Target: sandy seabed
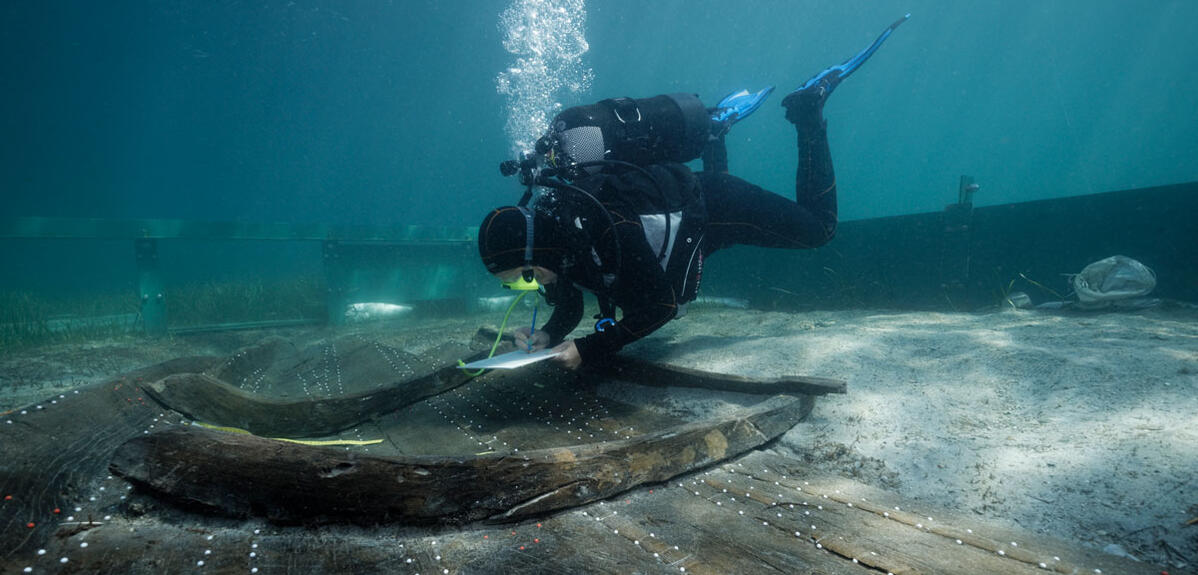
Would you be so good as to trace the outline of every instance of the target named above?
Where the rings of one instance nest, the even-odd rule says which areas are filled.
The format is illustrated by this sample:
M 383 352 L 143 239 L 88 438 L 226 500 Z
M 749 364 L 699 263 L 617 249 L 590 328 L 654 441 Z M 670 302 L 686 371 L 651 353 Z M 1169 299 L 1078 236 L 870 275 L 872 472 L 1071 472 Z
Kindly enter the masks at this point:
M 788 432 L 772 449 L 867 483 L 945 508 L 1076 541 L 1113 553 L 1183 569 L 1198 564 L 1198 524 L 1186 524 L 1198 516 L 1198 310 L 1174 304 L 1147 311 L 1071 313 L 1014 310 L 984 314 L 867 311 L 784 313 L 707 309 L 673 323 L 626 352 L 693 368 L 755 376 L 811 375 L 846 379 L 849 393 L 821 398 L 808 420 Z M 706 393 L 648 390 L 641 399 L 665 409 L 697 413 L 722 407 Z
M 874 311 L 767 312 L 704 306 L 624 350 L 626 354 L 699 369 L 762 377 L 806 374 L 847 380 L 848 394 L 821 397 L 811 416 L 768 447 L 775 452 L 935 506 L 1081 543 L 1104 551 L 1185 570 L 1198 565 L 1198 524 L 1186 524 L 1198 517 L 1198 309 L 1171 303 L 1156 309 L 1128 312 L 1072 312 L 1007 311 L 982 314 Z M 237 332 L 148 342 L 135 338 L 21 351 L 0 357 L 0 411 L 43 396 L 174 357 L 205 354 L 223 355 L 261 340 L 263 332 Z M 762 398 L 679 388 L 656 388 L 611 384 L 601 392 L 678 415 L 703 418 Z M 469 342 L 478 324 L 496 319 L 488 316 L 403 322 L 372 328 L 392 345 L 414 349 L 449 340 Z M 331 330 L 290 331 L 295 338 L 312 340 L 337 334 Z

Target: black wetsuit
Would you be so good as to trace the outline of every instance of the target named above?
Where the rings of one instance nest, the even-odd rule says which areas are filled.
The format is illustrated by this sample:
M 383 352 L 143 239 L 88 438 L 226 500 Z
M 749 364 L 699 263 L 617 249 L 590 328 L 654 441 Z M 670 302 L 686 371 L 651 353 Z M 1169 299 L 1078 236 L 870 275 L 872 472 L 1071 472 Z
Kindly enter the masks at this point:
M 738 244 L 776 248 L 803 249 L 819 247 L 834 237 L 837 223 L 836 185 L 825 123 L 817 111 L 795 121 L 798 134 L 798 166 L 796 176 L 795 202 L 726 173 L 722 142 L 715 142 L 714 153 L 705 155 L 705 172 L 693 173 L 681 164 L 664 164 L 649 167 L 667 193 L 686 195 L 697 185 L 706 209 L 705 225 L 696 230 L 683 225 L 676 238 L 669 267 L 663 271 L 658 258 L 660 251 L 650 245 L 636 207 L 604 202 L 612 216 L 620 248 L 619 273 L 605 277 L 599 264 L 616 260 L 614 244 L 603 235 L 610 232 L 612 226 L 593 217 L 591 224 L 601 229 L 593 234 L 596 239 L 591 245 L 572 248 L 572 260 L 555 283 L 547 286 L 546 296 L 556 309 L 543 329 L 556 345 L 580 323 L 583 312 L 583 297 L 580 288 L 609 299 L 624 312 L 621 319 L 603 331 L 593 333 L 574 341 L 584 364 L 617 351 L 625 345 L 652 332 L 678 315 L 679 306 L 694 298 L 704 258 L 721 249 Z M 635 183 L 644 177 L 634 173 L 614 180 Z M 604 182 L 577 182 L 581 187 L 601 188 Z

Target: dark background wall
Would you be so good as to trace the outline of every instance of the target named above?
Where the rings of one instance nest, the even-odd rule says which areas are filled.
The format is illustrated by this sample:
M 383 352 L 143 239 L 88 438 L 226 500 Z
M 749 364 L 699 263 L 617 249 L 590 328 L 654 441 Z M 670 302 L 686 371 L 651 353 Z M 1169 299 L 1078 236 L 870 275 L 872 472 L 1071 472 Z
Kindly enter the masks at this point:
M 740 247 L 714 255 L 705 270 L 705 294 L 748 298 L 756 308 L 787 309 L 870 307 L 972 310 L 1000 304 L 1006 291 L 1024 291 L 1037 303 L 1065 298 L 1071 291 L 1069 275 L 1078 273 L 1088 264 L 1115 254 L 1137 259 L 1157 272 L 1158 284 L 1153 296 L 1198 302 L 1198 222 L 1198 183 L 1186 184 L 975 208 L 959 220 L 947 211 L 847 222 L 842 224 L 835 239 L 820 250 L 790 251 Z
M 518 62 L 504 48 L 499 14 L 512 3 L 429 0 L 346 2 L 335 0 L 193 0 L 105 2 L 66 0 L 54 2 L 13 1 L 0 4 L 0 62 L 6 81 L 0 106 L 0 216 L 181 219 L 250 222 L 320 222 L 336 224 L 472 226 L 488 208 L 517 200 L 518 185 L 497 175 L 496 164 L 510 155 L 510 136 L 504 129 L 507 102 L 496 90 L 496 75 Z M 1192 112 L 1198 91 L 1198 57 L 1191 40 L 1198 2 L 1167 0 L 1142 5 L 1121 0 L 982 0 L 948 3 L 937 0 L 745 0 L 735 5 L 713 0 L 605 0 L 583 3 L 587 51 L 580 62 L 595 73 L 590 91 L 557 95 L 564 106 L 615 96 L 689 91 L 711 103 L 732 90 L 778 85 L 778 93 L 752 118 L 737 125 L 729 139 L 732 172 L 786 196 L 793 192 L 794 132 L 781 117 L 780 96 L 816 72 L 855 53 L 904 12 L 913 14 L 873 60 L 834 94 L 827 110 L 845 221 L 938 211 L 953 193 L 958 173 L 972 173 L 984 186 L 976 205 L 986 206 L 1198 180 L 1198 116 Z M 100 242 L 4 242 L 0 246 L 0 290 L 93 290 L 123 285 L 125 275 L 103 273 L 128 265 L 129 250 Z M 193 246 L 189 251 L 212 256 L 192 260 L 185 277 L 210 279 L 308 272 L 312 248 Z M 849 225 L 835 246 L 847 258 L 870 257 L 872 244 L 852 245 L 854 228 Z M 1079 253 L 1047 275 L 1075 271 L 1086 257 Z M 553 6 L 548 0 L 522 3 L 532 12 Z M 757 273 L 724 260 L 738 277 Z

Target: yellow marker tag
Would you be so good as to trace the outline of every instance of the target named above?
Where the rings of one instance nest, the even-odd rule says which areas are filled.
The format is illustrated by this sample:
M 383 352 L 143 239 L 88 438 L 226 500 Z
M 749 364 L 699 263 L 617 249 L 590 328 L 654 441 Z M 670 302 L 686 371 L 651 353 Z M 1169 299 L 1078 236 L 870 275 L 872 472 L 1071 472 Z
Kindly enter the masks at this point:
M 372 445 L 382 443 L 383 439 L 367 440 L 300 440 L 284 438 L 269 438 L 274 440 L 314 446 L 333 446 L 350 445 L 355 446 Z
M 268 439 L 312 446 L 335 446 L 350 445 L 357 446 L 378 444 L 383 442 L 383 439 L 367 440 L 301 440 L 286 438 L 266 438 Z M 233 433 L 249 435 L 254 435 L 246 430 L 238 428 L 225 426 L 219 426 L 196 421 L 194 424 L 204 428 Z
M 240 434 L 252 435 L 249 431 L 242 429 L 233 427 L 221 426 L 196 421 L 192 423 L 201 427 L 214 430 Z

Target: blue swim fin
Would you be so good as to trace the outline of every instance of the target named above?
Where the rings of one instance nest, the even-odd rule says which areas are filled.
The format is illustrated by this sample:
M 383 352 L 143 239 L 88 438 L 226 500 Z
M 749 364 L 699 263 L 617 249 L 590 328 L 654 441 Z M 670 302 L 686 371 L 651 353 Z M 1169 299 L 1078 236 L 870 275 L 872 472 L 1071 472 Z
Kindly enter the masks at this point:
M 713 131 L 717 137 L 725 133 L 738 121 L 747 117 L 760 107 L 774 89 L 773 85 L 755 93 L 751 93 L 747 90 L 742 90 L 728 94 L 711 111 L 711 118 L 714 124 Z
M 824 70 L 810 79 L 801 86 L 789 94 L 783 101 L 783 106 L 790 106 L 789 101 L 793 101 L 793 98 L 803 96 L 802 92 L 809 92 L 822 106 L 822 101 L 834 90 L 839 83 L 849 76 L 874 54 L 882 44 L 893 32 L 900 25 L 910 18 L 910 14 L 906 14 L 883 31 L 872 44 L 843 63 Z

